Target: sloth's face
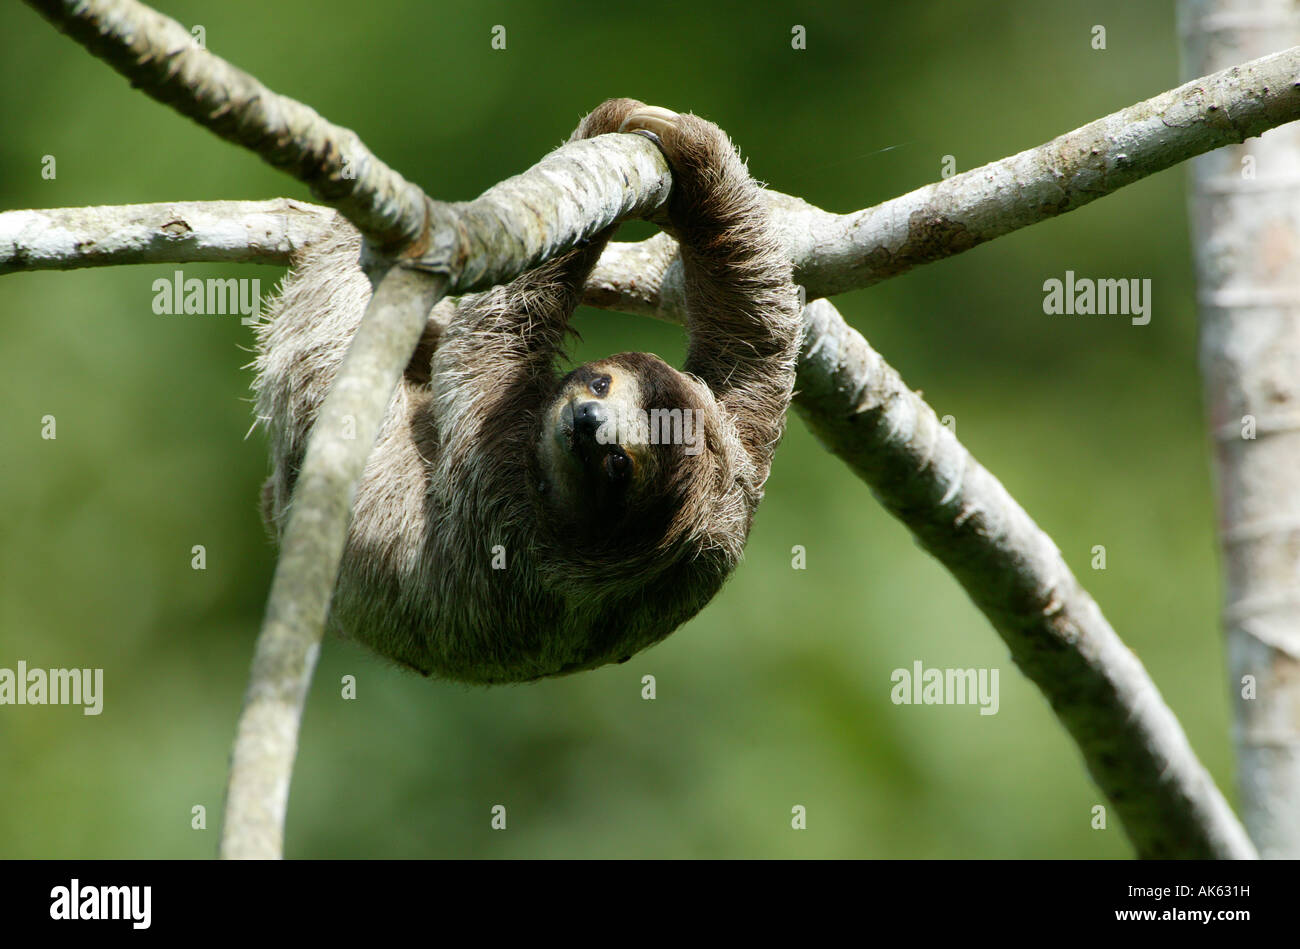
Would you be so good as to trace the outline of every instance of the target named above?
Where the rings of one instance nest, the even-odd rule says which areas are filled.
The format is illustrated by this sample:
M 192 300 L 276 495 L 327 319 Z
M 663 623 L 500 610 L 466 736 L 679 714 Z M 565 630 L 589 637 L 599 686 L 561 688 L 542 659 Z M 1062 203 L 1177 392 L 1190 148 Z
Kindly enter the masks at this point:
M 668 530 L 681 499 L 706 457 L 706 430 L 709 411 L 692 382 L 652 354 L 626 353 L 581 366 L 564 378 L 544 417 L 539 448 L 543 492 L 579 535 L 595 543 L 632 540 L 651 541 Z

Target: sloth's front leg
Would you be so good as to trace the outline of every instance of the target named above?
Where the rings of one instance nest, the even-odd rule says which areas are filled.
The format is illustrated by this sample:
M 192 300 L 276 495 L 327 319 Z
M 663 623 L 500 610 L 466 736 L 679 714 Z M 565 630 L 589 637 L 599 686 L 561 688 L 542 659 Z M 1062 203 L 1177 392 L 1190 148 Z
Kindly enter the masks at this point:
M 730 140 L 719 127 L 697 116 L 646 105 L 629 113 L 621 130 L 647 135 L 658 144 L 673 169 L 673 186 L 666 209 L 666 230 L 679 240 L 685 283 L 689 345 L 685 370 L 701 378 L 735 419 L 738 431 L 755 464 L 759 484 L 766 475 L 771 456 L 782 432 L 793 385 L 801 322 L 791 263 L 776 230 L 762 188 L 753 180 Z

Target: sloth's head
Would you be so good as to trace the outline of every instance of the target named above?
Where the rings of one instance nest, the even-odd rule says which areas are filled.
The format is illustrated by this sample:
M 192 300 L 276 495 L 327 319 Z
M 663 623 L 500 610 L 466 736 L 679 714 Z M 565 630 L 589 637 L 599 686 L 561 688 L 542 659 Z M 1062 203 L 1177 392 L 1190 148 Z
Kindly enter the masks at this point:
M 643 353 L 623 353 L 581 366 L 561 380 L 556 396 L 543 413 L 538 455 L 542 493 L 570 539 L 589 548 L 592 553 L 637 549 L 647 552 L 671 543 L 689 524 L 694 500 L 707 494 L 714 466 L 711 449 L 717 409 L 711 393 L 702 383 L 673 369 L 656 356 Z

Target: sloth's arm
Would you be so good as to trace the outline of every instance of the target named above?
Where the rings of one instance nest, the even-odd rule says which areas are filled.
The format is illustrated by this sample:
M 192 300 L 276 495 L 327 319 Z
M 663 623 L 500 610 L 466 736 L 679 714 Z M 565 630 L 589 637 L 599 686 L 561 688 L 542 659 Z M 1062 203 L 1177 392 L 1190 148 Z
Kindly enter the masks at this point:
M 561 353 L 571 314 L 581 300 L 582 287 L 617 226 L 613 226 L 593 236 L 587 242 L 531 270 L 509 284 L 465 300 L 455 315 L 448 334 L 439 345 L 460 353 L 453 360 L 436 359 L 435 368 L 456 370 L 457 360 L 471 357 L 474 367 L 480 371 L 483 388 L 492 389 L 548 373 L 556 356 Z M 571 136 L 570 142 L 618 131 L 626 116 L 644 104 L 632 99 L 609 99 L 583 118 Z
M 801 323 L 790 261 L 773 233 L 760 186 L 753 181 L 726 134 L 715 125 L 696 116 L 649 108 L 633 113 L 624 128 L 652 131 L 673 168 L 674 180 L 668 210 L 671 232 L 679 240 L 684 273 L 689 345 L 684 370 L 701 378 L 733 417 L 739 434 L 758 470 L 758 482 L 765 480 L 773 450 L 781 435 L 793 385 Z
M 536 421 L 528 415 L 537 409 L 553 382 L 555 360 L 562 353 L 571 315 L 581 300 L 583 286 L 617 226 L 604 229 L 584 243 L 527 272 L 510 283 L 462 300 L 433 356 L 431 380 L 443 434 L 445 454 L 450 463 L 470 454 L 486 438 L 500 446 L 503 439 L 524 438 Z M 625 117 L 643 104 L 631 99 L 609 99 L 581 120 L 570 141 L 618 131 Z
M 583 285 L 613 232 L 611 228 L 596 235 L 587 242 L 527 272 L 510 283 L 462 300 L 435 352 L 432 379 L 437 386 L 447 374 L 459 375 L 458 367 L 472 365 L 478 387 L 491 389 L 548 373 L 563 348 L 569 320 L 581 299 Z M 459 385 L 472 380 L 459 379 Z

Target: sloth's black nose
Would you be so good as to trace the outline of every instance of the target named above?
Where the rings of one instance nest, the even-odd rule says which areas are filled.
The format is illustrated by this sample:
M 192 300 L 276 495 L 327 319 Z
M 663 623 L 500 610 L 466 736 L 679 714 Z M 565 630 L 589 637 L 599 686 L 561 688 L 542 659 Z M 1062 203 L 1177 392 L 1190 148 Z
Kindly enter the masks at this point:
M 574 407 L 574 429 L 577 436 L 588 441 L 597 441 L 597 431 L 608 421 L 608 415 L 605 408 L 599 401 L 587 401 Z

